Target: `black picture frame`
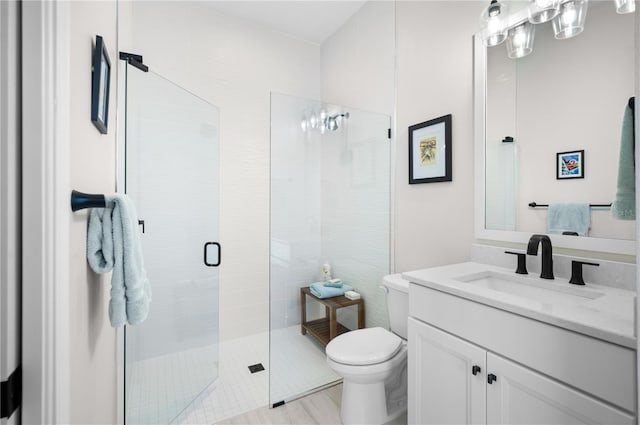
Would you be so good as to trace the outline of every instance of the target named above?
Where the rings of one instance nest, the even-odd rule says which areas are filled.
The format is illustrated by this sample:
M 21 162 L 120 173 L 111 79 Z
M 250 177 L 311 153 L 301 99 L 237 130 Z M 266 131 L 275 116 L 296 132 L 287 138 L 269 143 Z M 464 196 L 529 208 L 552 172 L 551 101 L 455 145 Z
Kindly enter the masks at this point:
M 560 152 L 556 154 L 556 179 L 559 180 L 584 178 L 585 170 L 585 155 L 584 150 L 573 150 L 575 151 Z
M 452 114 L 443 116 L 410 126 L 408 130 L 409 152 L 409 184 L 414 184 L 452 181 Z
M 108 128 L 109 102 L 110 85 L 111 65 L 107 50 L 102 36 L 97 35 L 96 38 L 92 61 L 92 90 L 91 113 L 91 120 L 101 134 L 107 134 Z

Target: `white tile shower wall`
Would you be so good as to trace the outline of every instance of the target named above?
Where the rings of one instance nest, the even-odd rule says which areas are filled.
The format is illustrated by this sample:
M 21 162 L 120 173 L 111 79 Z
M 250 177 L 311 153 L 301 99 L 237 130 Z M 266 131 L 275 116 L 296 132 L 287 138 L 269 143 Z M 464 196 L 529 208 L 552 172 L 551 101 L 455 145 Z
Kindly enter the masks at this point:
M 387 320 L 385 296 L 379 287 L 383 276 L 390 271 L 390 240 L 392 233 L 390 226 L 390 175 L 388 171 L 395 156 L 383 152 L 393 146 L 384 134 L 375 132 L 391 127 L 388 116 L 394 113 L 395 93 L 395 2 L 368 2 L 322 45 L 322 99 L 326 102 L 383 114 L 387 116 L 383 127 L 382 116 L 366 115 L 375 121 L 365 124 L 363 112 L 355 113 L 336 133 L 329 135 L 323 146 L 323 259 L 331 263 L 335 275 L 354 285 L 366 300 L 366 326 L 386 326 Z M 344 309 L 338 312 L 341 321 L 350 326 L 356 325 L 355 309 Z M 374 127 L 373 134 L 367 131 Z
M 355 288 L 365 300 L 365 313 L 366 326 L 388 326 L 384 293 L 380 288 L 383 276 L 389 273 L 389 231 L 390 143 L 386 133 L 390 123 L 389 116 L 345 108 L 350 114 L 349 119 L 339 121 L 339 130 L 325 134 L 322 145 L 322 258 L 331 264 L 333 274 Z M 339 318 L 347 327 L 354 328 L 356 324 L 356 309 L 343 309 L 338 311 Z
M 133 49 L 144 56 L 151 69 L 219 107 L 220 111 L 221 206 L 220 217 L 220 239 L 223 246 L 223 260 L 220 270 L 220 336 L 222 340 L 239 337 L 268 330 L 269 300 L 269 175 L 270 91 L 293 93 L 302 97 L 320 98 L 320 47 L 219 12 L 205 2 L 133 2 Z
M 559 254 L 553 254 L 553 261 L 554 274 L 557 282 L 568 282 L 571 275 L 571 260 L 587 261 L 598 263 L 599 267 L 583 267 L 583 276 L 586 283 L 594 283 L 632 291 L 636 291 L 636 264 Z M 478 244 L 473 244 L 471 260 L 480 263 L 515 269 L 516 264 L 514 256 L 505 254 L 505 250 L 520 252 L 525 252 L 525 250 Z M 530 274 L 540 274 L 541 256 L 527 256 L 527 269 Z
M 319 102 L 273 93 L 272 97 L 271 160 L 271 330 L 282 328 L 300 323 L 299 288 L 320 279 L 321 251 L 321 202 L 320 182 L 321 136 L 317 130 L 303 132 L 299 122 L 304 114 L 314 110 L 318 112 L 321 106 Z

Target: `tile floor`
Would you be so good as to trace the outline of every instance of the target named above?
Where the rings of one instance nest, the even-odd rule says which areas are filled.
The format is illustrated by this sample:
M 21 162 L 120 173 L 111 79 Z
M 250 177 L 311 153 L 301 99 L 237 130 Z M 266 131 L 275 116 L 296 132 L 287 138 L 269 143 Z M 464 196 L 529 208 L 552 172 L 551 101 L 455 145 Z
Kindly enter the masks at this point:
M 310 336 L 301 336 L 299 325 L 273 331 L 271 337 L 266 333 L 224 342 L 220 344 L 220 373 L 218 379 L 198 396 L 192 404 L 170 423 L 179 424 L 212 424 L 261 408 L 268 406 L 274 402 L 283 400 L 290 401 L 315 389 L 338 381 L 339 377 L 327 366 L 323 346 Z M 246 366 L 261 362 L 266 370 L 251 374 Z M 273 364 L 269 364 L 269 345 L 271 345 L 271 357 Z

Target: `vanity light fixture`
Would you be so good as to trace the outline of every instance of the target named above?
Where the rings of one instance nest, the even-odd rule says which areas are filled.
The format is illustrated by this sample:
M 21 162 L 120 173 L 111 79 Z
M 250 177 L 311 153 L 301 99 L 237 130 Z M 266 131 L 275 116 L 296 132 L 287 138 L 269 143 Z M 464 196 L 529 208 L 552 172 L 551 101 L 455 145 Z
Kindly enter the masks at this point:
M 619 14 L 624 14 L 631 13 L 635 12 L 635 1 L 633 0 L 615 0 L 616 12 Z
M 560 6 L 560 13 L 553 19 L 552 24 L 556 40 L 557 39 L 566 39 L 571 38 L 579 34 L 583 31 L 587 13 L 588 4 L 588 0 L 573 0 L 562 3 Z
M 507 23 L 508 7 L 507 5 L 496 0 L 491 0 L 490 5 L 485 9 L 483 11 L 480 18 L 481 22 L 481 31 L 484 42 L 487 47 L 491 47 L 496 46 L 504 42 L 507 36 Z
M 528 7 L 528 17 L 529 21 L 533 24 L 539 24 L 547 22 L 554 18 L 559 12 L 560 0 L 530 0 L 530 3 Z
M 507 53 L 509 58 L 513 59 L 525 57 L 532 52 L 535 32 L 535 27 L 529 22 L 527 21 L 513 28 L 509 29 L 507 41 Z

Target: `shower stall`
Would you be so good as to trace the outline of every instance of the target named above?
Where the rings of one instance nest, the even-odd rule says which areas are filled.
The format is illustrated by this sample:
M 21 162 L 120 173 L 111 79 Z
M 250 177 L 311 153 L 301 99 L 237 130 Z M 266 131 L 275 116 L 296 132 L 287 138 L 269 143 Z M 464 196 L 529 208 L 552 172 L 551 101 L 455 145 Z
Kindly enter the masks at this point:
M 333 276 L 354 287 L 364 300 L 366 327 L 387 326 L 385 297 L 380 287 L 383 277 L 390 269 L 390 116 L 286 95 L 271 93 L 271 214 L 270 277 L 270 347 L 269 404 L 273 405 L 294 399 L 319 388 L 335 383 L 340 379 L 326 364 L 324 346 L 312 336 L 301 334 L 301 308 L 306 308 L 308 320 L 324 317 L 325 312 L 318 302 L 311 301 L 301 307 L 300 288 L 322 279 L 321 266 L 326 263 L 330 264 Z M 350 329 L 357 329 L 357 311 L 353 306 L 338 310 L 338 322 Z
M 219 113 L 217 108 L 152 71 L 144 72 L 131 65 L 126 64 L 126 128 L 124 152 L 125 191 L 137 206 L 146 270 L 152 286 L 152 303 L 147 320 L 138 326 L 127 326 L 125 330 L 125 422 L 129 424 L 150 424 L 171 423 L 218 375 L 218 304 L 219 282 L 217 265 L 221 262 L 218 241 L 219 180 L 218 171 Z

